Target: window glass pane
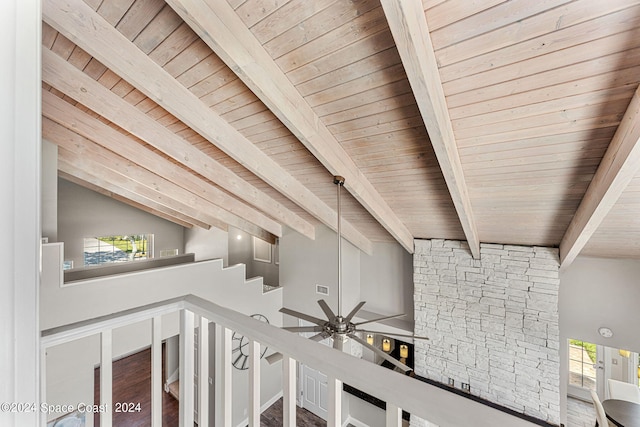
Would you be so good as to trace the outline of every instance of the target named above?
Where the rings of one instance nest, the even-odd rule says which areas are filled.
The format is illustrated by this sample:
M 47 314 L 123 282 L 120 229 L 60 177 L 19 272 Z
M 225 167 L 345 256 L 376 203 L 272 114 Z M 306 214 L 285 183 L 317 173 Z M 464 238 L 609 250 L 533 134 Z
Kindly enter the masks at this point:
M 596 371 L 594 366 L 596 355 L 596 345 L 591 343 L 575 340 L 570 340 L 569 353 L 569 383 L 576 386 L 596 390 Z
M 84 239 L 84 262 L 85 266 L 96 265 L 119 262 L 126 262 L 150 258 L 149 253 L 151 252 L 150 243 L 152 240 L 152 235 L 148 234 L 137 234 L 133 235 L 118 235 L 94 237 Z

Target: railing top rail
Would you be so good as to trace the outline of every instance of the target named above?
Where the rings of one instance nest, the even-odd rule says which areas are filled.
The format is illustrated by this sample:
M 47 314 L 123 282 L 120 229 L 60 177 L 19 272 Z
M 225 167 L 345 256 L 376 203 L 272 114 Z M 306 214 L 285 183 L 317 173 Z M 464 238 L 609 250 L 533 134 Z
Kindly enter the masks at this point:
M 124 326 L 146 320 L 158 316 L 175 312 L 183 308 L 185 297 L 183 296 L 138 307 L 95 318 L 45 330 L 41 332 L 41 347 L 46 348 L 89 336 L 108 330 Z
M 441 426 L 483 426 L 508 425 L 512 427 L 535 426 L 531 422 L 509 415 L 490 407 L 390 370 L 375 364 L 366 362 L 347 354 L 316 343 L 292 333 L 193 295 L 176 298 L 90 320 L 42 331 L 41 346 L 47 347 L 91 335 L 100 332 L 180 310 L 186 309 L 204 317 L 208 320 L 240 333 L 265 345 L 276 349 L 301 362 L 318 369 L 330 377 L 336 378 L 350 385 Z

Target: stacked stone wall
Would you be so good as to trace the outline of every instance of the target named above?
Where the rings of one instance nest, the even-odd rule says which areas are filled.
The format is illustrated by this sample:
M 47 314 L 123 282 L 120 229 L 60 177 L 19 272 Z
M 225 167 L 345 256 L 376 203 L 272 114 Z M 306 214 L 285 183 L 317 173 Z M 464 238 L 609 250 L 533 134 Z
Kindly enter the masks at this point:
M 429 342 L 417 342 L 415 349 L 416 373 L 446 384 L 451 377 L 459 389 L 462 383 L 470 384 L 470 393 L 503 406 L 554 424 L 559 424 L 559 334 L 558 311 L 559 269 L 558 250 L 553 248 L 490 244 L 481 244 L 481 259 L 473 259 L 466 242 L 443 240 L 415 240 L 414 277 L 415 334 L 429 336 Z

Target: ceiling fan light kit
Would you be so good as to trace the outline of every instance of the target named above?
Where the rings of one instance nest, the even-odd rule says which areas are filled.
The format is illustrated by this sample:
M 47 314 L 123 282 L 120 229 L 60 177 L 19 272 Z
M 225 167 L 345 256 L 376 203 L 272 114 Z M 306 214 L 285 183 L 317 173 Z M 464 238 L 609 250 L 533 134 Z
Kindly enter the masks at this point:
M 383 348 L 381 349 L 373 345 L 373 334 L 380 334 L 393 337 L 419 339 L 427 340 L 427 337 L 375 331 L 359 328 L 363 325 L 404 316 L 406 314 L 396 314 L 355 323 L 351 322 L 364 305 L 365 301 L 359 302 L 346 316 L 342 316 L 342 244 L 341 221 L 341 200 L 340 193 L 345 181 L 342 176 L 335 176 L 333 182 L 337 187 L 337 218 L 338 256 L 338 295 L 337 314 L 332 310 L 323 298 L 317 301 L 325 316 L 325 320 L 283 307 L 280 312 L 312 323 L 315 326 L 306 326 L 284 327 L 283 329 L 296 333 L 316 333 L 309 338 L 314 341 L 321 341 L 327 338 L 333 338 L 333 348 L 342 351 L 346 340 L 350 339 L 360 344 L 394 365 L 403 372 L 412 371 L 409 367 L 394 358 L 387 353 L 391 347 L 391 343 L 387 338 L 382 342 Z M 282 359 L 281 353 L 274 353 L 266 358 L 270 364 Z M 359 334 L 364 335 L 365 339 L 361 338 Z

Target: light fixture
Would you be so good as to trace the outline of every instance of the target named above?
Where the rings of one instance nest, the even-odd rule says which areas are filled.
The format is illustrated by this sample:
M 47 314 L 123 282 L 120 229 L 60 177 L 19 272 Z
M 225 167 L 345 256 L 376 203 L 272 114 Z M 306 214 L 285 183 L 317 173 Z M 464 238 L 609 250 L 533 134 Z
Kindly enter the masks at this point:
M 400 346 L 400 357 L 405 359 L 408 358 L 408 346 L 403 344 L 401 345 Z
M 631 353 L 629 350 L 619 349 L 619 355 L 623 357 L 628 358 L 630 357 Z
M 374 338 L 372 334 L 367 334 L 366 336 L 366 340 L 367 344 L 372 345 L 373 345 L 374 341 Z
M 391 350 L 391 343 L 389 339 L 386 338 L 382 340 L 382 350 L 385 352 L 390 352 Z
M 237 240 L 241 240 L 242 239 L 242 235 L 238 234 L 236 237 Z
M 599 334 L 603 337 L 607 338 L 611 338 L 613 335 L 613 333 L 611 329 L 607 327 L 600 327 L 598 330 Z

